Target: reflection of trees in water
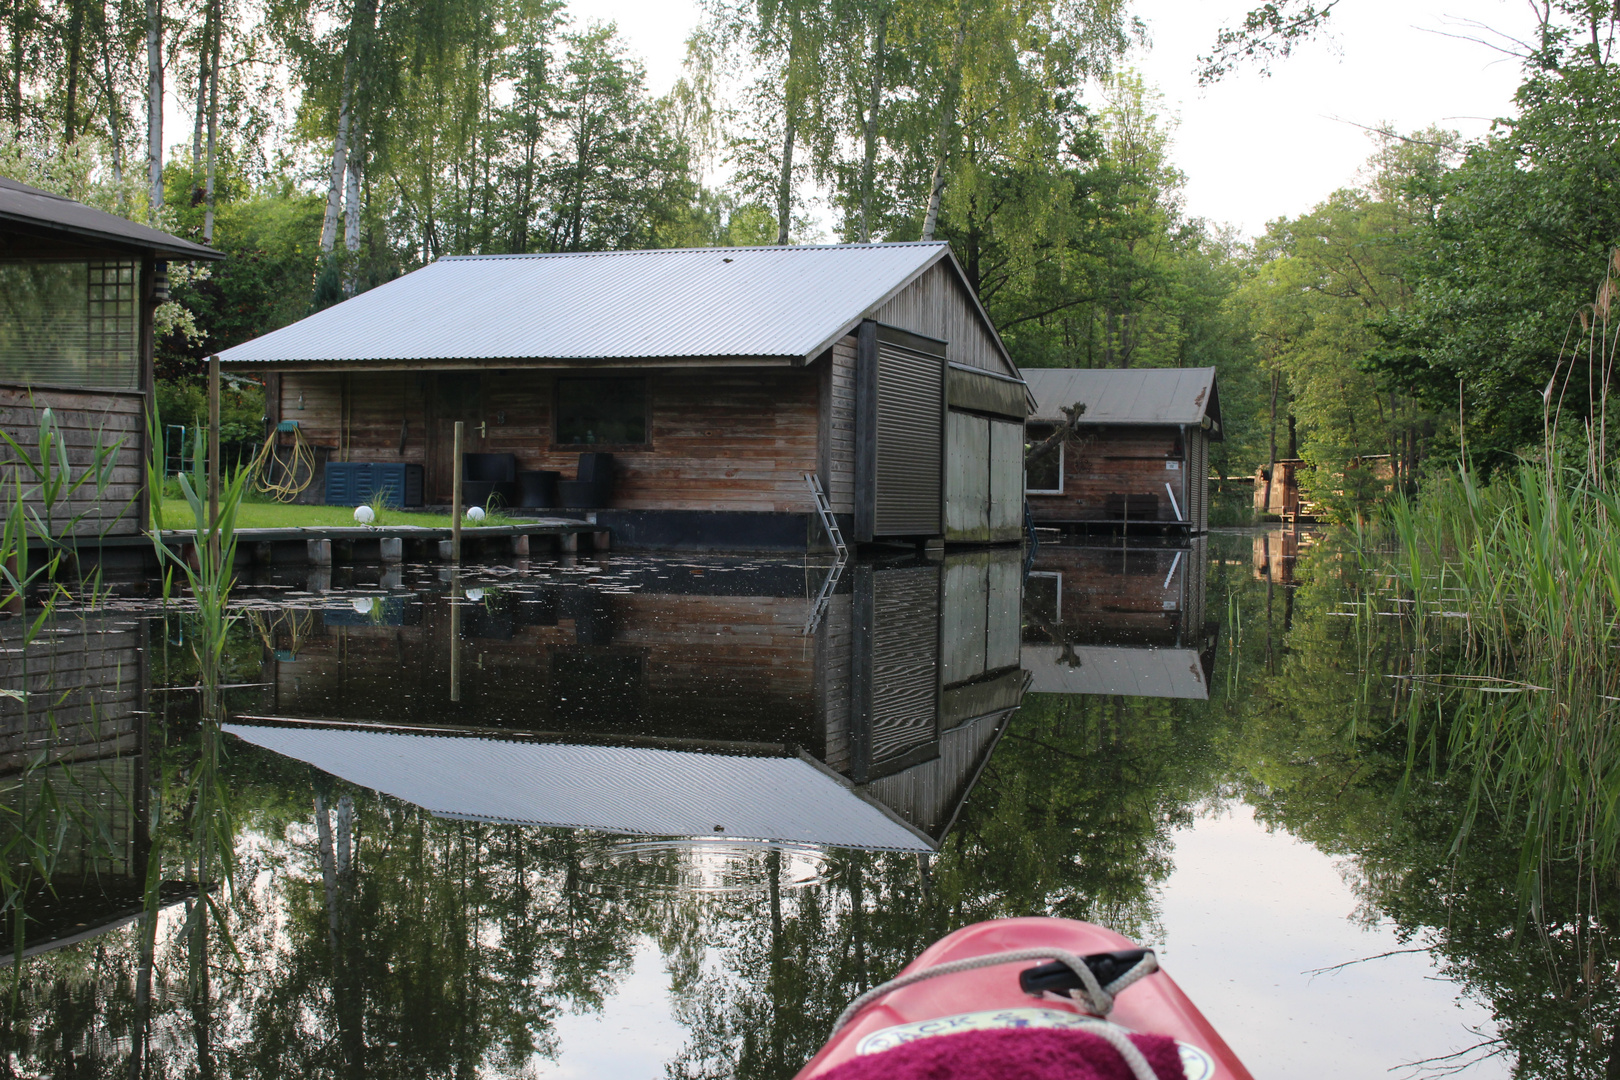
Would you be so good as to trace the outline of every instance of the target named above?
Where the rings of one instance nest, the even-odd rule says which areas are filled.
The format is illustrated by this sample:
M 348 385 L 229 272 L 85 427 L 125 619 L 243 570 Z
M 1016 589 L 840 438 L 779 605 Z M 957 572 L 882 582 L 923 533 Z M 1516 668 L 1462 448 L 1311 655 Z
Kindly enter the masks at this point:
M 1301 567 L 1284 652 L 1272 675 L 1257 679 L 1241 704 L 1241 737 L 1232 754 L 1243 793 L 1261 819 L 1346 859 L 1363 920 L 1389 919 L 1402 943 L 1429 951 L 1444 977 L 1491 1008 L 1498 1032 L 1471 1054 L 1501 1053 L 1519 1064 L 1515 1075 L 1526 1077 L 1620 1077 L 1620 1060 L 1611 1056 L 1620 1002 L 1609 939 L 1620 913 L 1613 867 L 1594 876 L 1573 857 L 1556 862 L 1541 879 L 1539 896 L 1521 893 L 1522 827 L 1491 811 L 1467 822 L 1472 773 L 1447 768 L 1445 732 L 1436 726 L 1411 742 L 1398 680 L 1385 677 L 1408 670 L 1411 642 L 1398 618 L 1346 618 L 1347 599 L 1366 599 L 1361 583 L 1343 572 L 1355 564 L 1327 545 Z M 1449 723 L 1469 723 L 1474 717 L 1453 711 Z
M 1101 922 L 1129 935 L 1151 938 L 1158 934 L 1154 891 L 1170 870 L 1171 833 L 1213 789 L 1210 742 L 1215 713 L 1202 704 L 1123 698 L 1080 699 L 1039 695 L 1026 697 L 938 856 L 841 852 L 823 884 L 791 891 L 768 887 L 766 898 L 723 897 L 704 905 L 701 921 L 712 959 L 702 978 L 676 987 L 676 1015 L 690 1030 L 688 1044 L 667 1069 L 673 1077 L 788 1078 L 820 1048 L 836 1015 L 860 992 L 894 975 L 932 941 L 965 924 L 997 917 L 1050 914 Z
M 600 1009 L 631 969 L 638 945 L 658 946 L 687 1043 L 666 1069 L 672 1077 L 788 1077 L 818 1048 L 842 1006 L 950 930 L 979 919 L 1043 913 L 1093 920 L 1144 940 L 1159 937 L 1155 893 L 1172 868 L 1171 835 L 1213 797 L 1242 794 L 1261 817 L 1346 860 L 1365 918 L 1389 918 L 1405 942 L 1431 950 L 1444 974 L 1494 1009 L 1501 1043 L 1526 1076 L 1603 1076 L 1620 1009 L 1605 932 L 1620 916 L 1612 890 L 1575 904 L 1580 868 L 1564 865 L 1547 878 L 1541 913 L 1530 919 L 1516 890 L 1520 840 L 1483 817 L 1456 851 L 1468 783 L 1425 756 L 1408 782 L 1406 736 L 1383 672 L 1397 670 L 1403 647 L 1395 619 L 1371 629 L 1339 616 L 1345 588 L 1332 547 L 1320 548 L 1288 588 L 1233 571 L 1217 544 L 1208 607 L 1245 627 L 1222 640 L 1211 702 L 1029 696 L 1011 723 L 937 856 L 831 851 L 808 880 L 795 880 L 792 850 L 761 847 L 727 857 L 728 892 L 694 889 L 715 853 L 687 846 L 625 845 L 578 832 L 448 820 L 330 780 L 270 753 L 227 742 L 224 768 L 238 829 L 233 890 L 217 889 L 230 937 L 180 904 L 153 920 L 147 1076 L 429 1077 L 518 1071 L 556 1052 L 559 1014 Z M 140 923 L 27 961 L 12 989 L 4 1033 L 12 1072 L 55 1076 L 129 1076 L 141 970 Z M 205 748 L 194 722 L 171 715 L 150 767 L 160 790 L 183 791 Z M 166 878 L 198 879 L 191 804 L 165 795 L 156 825 Z M 178 654 L 161 681 L 183 682 L 186 654 Z M 252 682 L 245 645 L 234 678 Z

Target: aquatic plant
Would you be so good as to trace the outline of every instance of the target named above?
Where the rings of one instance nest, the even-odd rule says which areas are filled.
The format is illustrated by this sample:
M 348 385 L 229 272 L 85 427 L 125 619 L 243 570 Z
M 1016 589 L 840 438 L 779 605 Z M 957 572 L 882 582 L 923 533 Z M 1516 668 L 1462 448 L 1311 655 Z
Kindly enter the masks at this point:
M 1405 705 L 1413 765 L 1424 753 L 1446 755 L 1474 769 L 1468 813 L 1459 843 L 1467 840 L 1468 823 L 1485 806 L 1522 826 L 1521 888 L 1534 904 L 1550 863 L 1570 859 L 1587 868 L 1584 879 L 1593 891 L 1620 867 L 1620 547 L 1613 532 L 1620 519 L 1620 472 L 1609 462 L 1606 403 L 1620 343 L 1620 320 L 1611 320 L 1613 301 L 1620 298 L 1620 255 L 1617 250 L 1594 303 L 1581 311 L 1557 370 L 1543 393 L 1544 441 L 1538 452 L 1483 484 L 1464 459 L 1451 477 L 1430 485 L 1416 500 L 1397 495 L 1386 512 L 1387 535 L 1363 535 L 1364 566 L 1390 582 L 1389 600 L 1414 634 Z M 1565 392 L 1572 372 L 1585 363 L 1593 395 L 1575 436 L 1565 430 Z
M 10 997 L 15 1005 L 18 984 L 15 972 L 27 937 L 27 896 L 50 890 L 65 839 L 72 833 L 95 839 L 106 830 L 97 815 L 106 809 L 71 794 L 80 787 L 80 767 L 60 759 L 58 712 L 76 687 L 50 685 L 49 673 L 32 666 L 43 645 L 57 642 L 45 637 L 53 617 L 67 601 L 93 608 L 104 592 L 98 568 L 86 572 L 77 558 L 77 545 L 96 545 L 134 501 L 107 513 L 101 503 L 108 498 L 122 442 L 97 431 L 88 450 L 70 447 L 52 408 L 40 409 L 33 444 L 25 445 L 7 431 L 0 434 L 10 454 L 0 471 L 0 487 L 6 498 L 3 526 L 0 530 L 0 607 L 14 622 L 7 646 L 17 665 L 16 685 L 5 688 L 4 707 L 15 714 L 14 746 L 21 763 L 0 788 L 0 913 L 10 921 L 13 976 Z M 91 738 L 99 738 L 100 713 L 94 700 L 85 701 Z M 84 464 L 75 466 L 71 456 L 84 456 Z

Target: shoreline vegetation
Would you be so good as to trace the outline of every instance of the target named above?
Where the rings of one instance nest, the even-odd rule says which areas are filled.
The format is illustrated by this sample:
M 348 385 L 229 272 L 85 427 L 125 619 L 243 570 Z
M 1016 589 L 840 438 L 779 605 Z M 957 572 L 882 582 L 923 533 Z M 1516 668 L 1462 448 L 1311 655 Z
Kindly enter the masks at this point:
M 1406 671 L 1385 673 L 1403 683 L 1398 708 L 1404 712 L 1410 774 L 1460 766 L 1473 772 L 1458 848 L 1466 844 L 1474 821 L 1485 811 L 1520 828 L 1519 890 L 1531 909 L 1540 909 L 1555 865 L 1573 866 L 1586 902 L 1579 909 L 1595 915 L 1602 890 L 1612 890 L 1620 867 L 1620 554 L 1620 470 L 1610 459 L 1606 406 L 1620 341 L 1610 305 L 1620 294 L 1620 250 L 1616 250 L 1594 301 L 1577 312 L 1573 332 L 1543 393 L 1543 443 L 1484 482 L 1465 460 L 1452 475 L 1432 480 L 1414 497 L 1396 494 L 1376 527 L 1358 534 L 1362 569 L 1387 587 L 1361 608 L 1366 617 L 1398 616 L 1408 649 Z M 1578 372 L 1591 397 L 1582 410 L 1568 410 L 1570 377 Z

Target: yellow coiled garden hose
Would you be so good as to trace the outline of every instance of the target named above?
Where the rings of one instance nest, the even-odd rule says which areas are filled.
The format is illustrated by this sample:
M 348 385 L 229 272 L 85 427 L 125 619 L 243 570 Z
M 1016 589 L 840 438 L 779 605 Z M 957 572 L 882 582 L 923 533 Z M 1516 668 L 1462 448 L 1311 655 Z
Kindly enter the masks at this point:
M 278 502 L 290 503 L 312 483 L 315 473 L 315 460 L 313 451 L 304 439 L 296 421 L 284 421 L 270 432 L 264 444 L 249 467 L 256 487 L 259 491 L 269 494 Z M 289 458 L 284 463 L 278 452 L 277 439 L 285 430 L 293 433 L 293 444 Z M 281 467 L 279 477 L 272 477 L 267 466 L 273 463 Z

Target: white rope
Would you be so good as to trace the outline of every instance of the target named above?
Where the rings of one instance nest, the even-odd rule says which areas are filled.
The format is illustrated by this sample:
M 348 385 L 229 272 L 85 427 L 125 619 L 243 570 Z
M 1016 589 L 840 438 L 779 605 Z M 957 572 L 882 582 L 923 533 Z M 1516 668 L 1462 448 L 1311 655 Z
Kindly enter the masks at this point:
M 1082 1002 L 1089 1010 L 1099 1016 L 1106 1016 L 1113 1006 L 1114 997 L 1140 979 L 1157 970 L 1156 956 L 1151 950 L 1145 951 L 1143 958 L 1128 971 L 1104 987 L 1081 957 L 1066 951 L 1048 947 L 1017 950 L 974 957 L 933 966 L 895 978 L 865 992 L 849 1004 L 833 1025 L 833 1034 L 837 1033 L 862 1009 L 876 999 L 899 989 L 929 979 L 1014 962 L 1030 960 L 1058 960 L 1072 970 L 1083 983 Z
M 1033 960 L 1058 960 L 1072 970 L 1085 986 L 1081 994 L 1081 1003 L 1100 1018 L 1112 1010 L 1115 997 L 1126 988 L 1158 969 L 1155 954 L 1149 949 L 1136 965 L 1104 987 L 1081 957 L 1067 951 L 1049 948 L 1033 948 L 985 955 L 941 964 L 898 977 L 867 991 L 855 999 L 836 1020 L 832 1032 L 833 1036 L 867 1005 L 880 997 L 907 986 L 933 978 L 1014 962 Z M 1137 1080 L 1159 1080 L 1140 1050 L 1129 1039 L 1126 1029 L 1101 1019 L 1083 1018 L 1074 1026 L 1104 1039 L 1120 1054 Z

